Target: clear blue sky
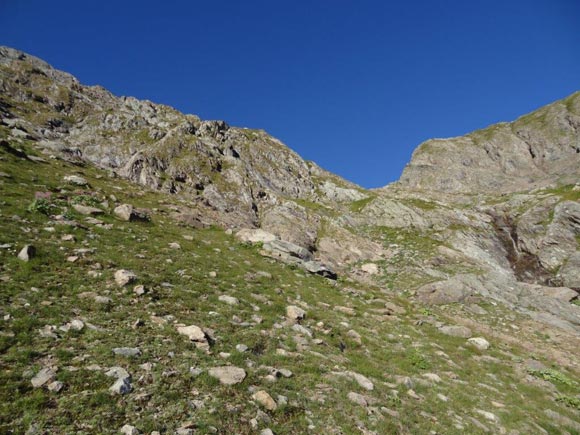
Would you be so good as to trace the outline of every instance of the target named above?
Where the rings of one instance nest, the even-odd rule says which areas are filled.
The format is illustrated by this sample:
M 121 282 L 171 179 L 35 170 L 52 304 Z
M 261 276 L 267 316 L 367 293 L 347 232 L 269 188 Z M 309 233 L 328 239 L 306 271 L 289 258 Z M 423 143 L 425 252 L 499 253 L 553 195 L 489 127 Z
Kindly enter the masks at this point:
M 173 106 L 184 112 L 197 114 L 204 119 L 223 119 L 232 125 L 266 129 L 304 157 L 365 187 L 377 187 L 397 179 L 415 147 L 427 138 L 457 136 L 499 121 L 507 121 L 580 89 L 580 0 L 415 0 L 399 1 L 343 0 L 119 1 L 0 0 L 0 42 L 43 58 L 56 67 L 72 73 L 86 84 L 100 84 L 118 95 L 130 95 Z

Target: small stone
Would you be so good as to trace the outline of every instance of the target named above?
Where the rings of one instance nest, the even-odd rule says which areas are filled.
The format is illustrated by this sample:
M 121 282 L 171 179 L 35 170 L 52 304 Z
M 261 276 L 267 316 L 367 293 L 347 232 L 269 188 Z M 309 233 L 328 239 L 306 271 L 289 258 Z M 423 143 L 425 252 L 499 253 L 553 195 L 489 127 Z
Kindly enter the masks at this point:
M 377 264 L 373 263 L 368 263 L 364 264 L 360 267 L 362 271 L 370 275 L 375 275 L 379 273 L 379 269 Z
M 49 391 L 57 393 L 61 391 L 64 386 L 64 385 L 62 382 L 58 381 L 54 381 L 49 384 L 48 385 L 47 387 Z
M 178 326 L 177 329 L 178 333 L 185 335 L 192 341 L 202 342 L 207 341 L 206 335 L 204 331 L 199 327 L 195 325 L 188 326 Z
M 78 261 L 79 257 L 77 256 L 68 256 L 67 258 L 67 262 L 69 262 L 74 263 Z
M 260 433 L 260 435 L 274 435 L 274 433 L 271 429 L 267 428 L 265 429 L 263 429 Z
M 421 400 L 421 398 L 413 389 L 409 389 L 407 392 L 407 395 L 412 398 L 417 400 Z
M 490 345 L 490 343 L 485 339 L 481 337 L 473 337 L 475 338 L 470 338 L 466 341 L 478 349 L 482 351 L 489 349 Z
M 469 339 L 472 335 L 472 331 L 468 328 L 464 326 L 452 325 L 446 325 L 439 328 L 439 331 L 444 334 L 450 336 L 464 338 Z
M 30 380 L 34 388 L 39 388 L 52 381 L 57 374 L 50 368 L 43 368 Z
M 225 303 L 229 305 L 237 305 L 239 304 L 239 300 L 236 298 L 231 296 L 225 295 L 220 295 L 218 298 L 218 300 Z
M 134 426 L 127 424 L 126 424 L 121 428 L 120 432 L 125 435 L 137 435 L 140 433 L 139 432 Z
M 105 374 L 106 376 L 129 381 L 131 380 L 131 376 L 125 369 L 121 367 L 115 366 L 116 367 L 111 367 Z
M 86 186 L 90 183 L 84 178 L 80 176 L 74 175 L 69 175 L 64 177 L 64 181 L 69 182 L 67 183 L 73 184 L 79 186 Z
M 210 271 L 208 274 L 209 277 L 212 278 L 216 278 L 217 276 L 217 272 L 213 271 Z
M 235 346 L 237 351 L 242 353 L 247 351 L 248 350 L 248 346 L 244 344 L 239 344 Z
M 135 209 L 132 205 L 128 204 L 122 204 L 114 208 L 113 212 L 120 220 L 132 222 L 135 221 L 149 221 L 150 217 L 147 211 L 140 209 Z
M 349 330 L 346 335 L 357 344 L 362 344 L 362 339 L 361 335 L 357 332 L 353 330 Z
M 169 249 L 179 250 L 181 249 L 181 245 L 179 243 L 175 242 L 173 242 L 169 243 Z
M 219 367 L 210 368 L 208 372 L 210 376 L 215 378 L 219 380 L 221 384 L 228 385 L 232 385 L 241 383 L 246 377 L 246 373 L 244 369 L 232 366 L 223 366 Z
M 358 384 L 360 387 L 368 391 L 372 391 L 374 389 L 374 385 L 368 378 L 361 374 L 353 372 L 349 372 L 353 378 Z
M 203 370 L 199 368 L 195 367 L 190 367 L 189 372 L 193 377 L 197 377 L 203 373 Z
M 132 391 L 132 387 L 129 380 L 120 378 L 115 381 L 115 383 L 108 389 L 112 392 L 117 394 L 124 395 L 129 393 Z
M 100 209 L 95 207 L 87 206 L 80 204 L 74 204 L 73 206 L 74 210 L 80 214 L 89 216 L 93 216 L 100 215 L 104 213 L 104 211 Z
M 126 285 L 135 281 L 137 277 L 135 273 L 131 271 L 122 269 L 115 272 L 114 277 L 115 281 L 118 285 L 122 287 Z
M 70 234 L 66 234 L 61 237 L 62 242 L 63 241 L 74 241 L 76 240 L 74 235 Z
M 440 393 L 438 393 L 437 396 L 438 399 L 444 402 L 448 402 L 449 398 L 446 396 Z
M 140 349 L 136 348 L 125 347 L 121 347 L 119 348 L 113 348 L 112 350 L 115 355 L 118 355 L 128 357 L 132 357 L 138 356 L 142 355 Z
M 273 411 L 277 409 L 277 405 L 273 398 L 265 391 L 261 390 L 253 394 L 252 398 L 265 408 L 270 411 Z
M 133 288 L 133 291 L 137 296 L 141 296 L 145 294 L 146 293 L 146 289 L 144 285 L 138 285 Z
M 438 383 L 442 382 L 442 380 L 440 376 L 434 373 L 424 373 L 423 376 L 424 377 L 429 380 L 433 382 Z
M 287 306 L 286 311 L 286 317 L 290 320 L 295 321 L 299 321 L 304 319 L 306 315 L 306 312 L 302 309 L 296 306 L 292 305 L 291 306 Z
M 359 405 L 364 407 L 368 406 L 368 403 L 366 399 L 363 395 L 354 392 L 350 392 L 347 394 L 347 398 L 352 402 Z
M 36 253 L 36 249 L 34 246 L 30 245 L 25 245 L 21 250 L 18 255 L 18 259 L 27 262 L 34 257 L 35 257 Z
M 494 414 L 490 412 L 482 410 L 477 409 L 476 412 L 481 415 L 487 420 L 495 423 L 499 423 L 499 418 Z

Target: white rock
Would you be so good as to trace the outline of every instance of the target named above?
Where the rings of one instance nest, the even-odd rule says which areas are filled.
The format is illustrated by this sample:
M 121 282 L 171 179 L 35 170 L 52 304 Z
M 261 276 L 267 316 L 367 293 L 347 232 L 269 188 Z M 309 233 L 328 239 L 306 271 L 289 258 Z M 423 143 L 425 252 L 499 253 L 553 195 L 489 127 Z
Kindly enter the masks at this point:
M 481 415 L 487 420 L 495 423 L 499 423 L 499 418 L 494 414 L 490 412 L 482 410 L 477 409 L 476 412 Z
M 349 392 L 346 397 L 352 402 L 361 406 L 365 407 L 369 404 L 368 403 L 366 399 L 363 395 L 353 392 Z
M 211 376 L 219 380 L 221 384 L 228 385 L 232 385 L 240 383 L 245 379 L 246 373 L 244 369 L 232 366 L 223 366 L 219 367 L 210 368 L 208 372 L 210 376 Z
M 225 303 L 229 305 L 237 305 L 239 304 L 239 300 L 236 298 L 231 296 L 225 295 L 220 295 L 218 298 L 218 300 Z
M 236 233 L 236 237 L 243 242 L 256 243 L 265 243 L 273 241 L 277 239 L 275 235 L 260 229 L 243 229 Z
M 57 374 L 50 368 L 43 368 L 30 380 L 34 388 L 39 388 L 52 381 Z
M 261 390 L 253 394 L 252 397 L 255 400 L 261 405 L 268 410 L 273 411 L 277 409 L 277 405 L 273 398 L 265 391 Z
M 121 287 L 126 285 L 135 281 L 137 277 L 135 273 L 131 271 L 122 269 L 117 271 L 116 271 L 114 275 L 115 282 Z
M 140 433 L 139 432 L 134 426 L 127 424 L 125 424 L 120 430 L 121 433 L 125 435 L 137 435 Z
M 115 383 L 108 389 L 112 392 L 117 394 L 124 395 L 129 393 L 132 391 L 132 387 L 129 380 L 120 378 L 115 381 Z
M 133 357 L 141 355 L 141 353 L 140 349 L 136 348 L 124 347 L 121 347 L 117 348 L 113 348 L 112 350 L 115 355 L 117 355 L 129 357 Z
M 379 268 L 377 264 L 373 263 L 365 263 L 360 267 L 362 271 L 370 275 L 375 275 L 379 273 Z
M 291 306 L 287 306 L 286 311 L 286 317 L 291 320 L 296 321 L 298 321 L 304 319 L 306 315 L 306 312 L 302 309 L 296 306 L 292 305 Z
M 18 255 L 18 259 L 27 262 L 36 255 L 36 250 L 34 246 L 30 245 L 25 245 L 19 253 Z
M 489 349 L 490 345 L 490 343 L 485 339 L 481 337 L 475 337 L 467 340 L 467 342 L 475 347 L 480 350 L 485 350 Z
M 434 373 L 424 373 L 423 376 L 424 377 L 429 380 L 433 382 L 438 383 L 442 382 L 442 380 L 439 375 L 438 375 Z
M 196 341 L 201 342 L 207 341 L 206 335 L 204 331 L 199 327 L 195 325 L 190 325 L 188 326 L 178 326 L 177 329 L 178 333 L 185 335 L 192 341 Z
M 88 185 L 88 183 L 86 179 L 80 176 L 74 175 L 69 175 L 64 177 L 64 181 L 65 181 L 72 184 L 80 186 L 84 186 Z
M 56 393 L 60 392 L 64 386 L 64 385 L 62 382 L 58 381 L 54 381 L 47 385 L 48 390 Z
M 349 372 L 349 373 L 354 380 L 359 384 L 359 386 L 369 391 L 371 391 L 374 389 L 374 385 L 368 378 L 361 374 L 354 372 Z

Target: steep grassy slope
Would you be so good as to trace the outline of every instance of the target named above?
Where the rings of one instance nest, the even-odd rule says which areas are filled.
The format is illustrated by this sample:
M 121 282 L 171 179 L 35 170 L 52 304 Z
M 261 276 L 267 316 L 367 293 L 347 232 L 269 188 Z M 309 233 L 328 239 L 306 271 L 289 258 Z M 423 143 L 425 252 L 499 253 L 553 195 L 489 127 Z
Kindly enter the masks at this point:
M 19 143 L 5 141 L 0 149 L 0 433 L 117 433 L 124 424 L 134 425 L 141 433 L 195 433 L 254 433 L 269 427 L 277 434 L 314 433 L 458 433 L 579 433 L 578 375 L 574 342 L 563 332 L 542 331 L 541 327 L 513 312 L 482 301 L 468 307 L 426 308 L 414 305 L 408 294 L 398 295 L 387 288 L 341 279 L 335 283 L 260 256 L 259 249 L 239 243 L 220 228 L 195 229 L 172 220 L 171 211 L 187 203 L 187 198 L 166 195 L 122 180 L 93 167 L 45 157 L 40 162 L 33 141 L 23 140 Z M 485 335 L 492 347 L 481 351 L 462 338 L 443 334 L 441 325 L 468 324 L 474 335 Z M 152 222 L 123 222 L 114 217 L 111 210 L 121 202 L 149 209 Z M 240 384 L 225 386 L 209 375 L 210 368 L 227 365 L 243 368 L 248 375 Z M 117 365 L 130 372 L 132 391 L 121 396 L 108 390 L 116 380 L 104 374 Z M 200 326 L 210 338 L 209 354 L 176 331 L 179 324 Z M 113 276 L 118 269 L 130 269 L 138 276 L 134 284 L 119 286 Z M 31 382 L 42 368 L 50 368 L 56 373 L 49 383 L 35 389 Z M 252 395 L 259 390 L 267 391 L 276 403 L 276 410 L 267 410 Z M 298 324 L 286 319 L 286 306 L 300 306 L 307 314 Z M 91 219 L 73 209 L 78 203 L 96 207 L 104 213 Z M 36 255 L 26 263 L 15 256 L 27 243 L 36 247 Z M 66 175 L 83 176 L 90 185 L 81 187 L 63 180 Z M 113 348 L 139 348 L 138 356 L 115 355 Z M 135 293 L 133 286 L 144 285 L 145 294 Z M 224 294 L 238 299 L 224 303 Z M 417 250 L 426 241 L 415 240 Z

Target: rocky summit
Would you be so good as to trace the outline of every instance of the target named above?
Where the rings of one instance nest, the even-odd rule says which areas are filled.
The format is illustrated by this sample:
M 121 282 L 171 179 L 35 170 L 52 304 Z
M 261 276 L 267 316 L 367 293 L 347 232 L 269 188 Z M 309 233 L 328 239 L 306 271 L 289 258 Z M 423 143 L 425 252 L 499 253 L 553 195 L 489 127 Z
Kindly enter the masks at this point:
M 87 86 L 35 57 L 4 46 L 0 50 L 0 433 L 149 434 L 320 434 L 572 434 L 580 432 L 580 182 L 580 92 L 509 123 L 500 123 L 458 138 L 429 140 L 418 147 L 399 181 L 379 189 L 366 190 L 310 163 L 262 130 L 233 127 L 222 121 L 207 121 L 152 102 L 116 96 L 99 86 Z

